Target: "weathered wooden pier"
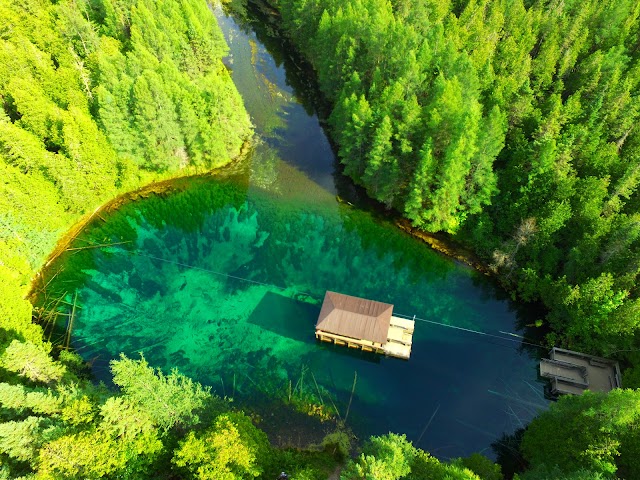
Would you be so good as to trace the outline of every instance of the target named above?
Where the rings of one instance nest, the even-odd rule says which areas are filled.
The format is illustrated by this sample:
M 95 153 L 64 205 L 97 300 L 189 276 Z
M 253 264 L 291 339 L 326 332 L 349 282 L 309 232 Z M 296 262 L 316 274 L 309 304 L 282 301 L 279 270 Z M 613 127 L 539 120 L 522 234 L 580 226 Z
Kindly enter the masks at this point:
M 393 316 L 393 305 L 328 291 L 327 290 L 316 327 L 316 339 L 336 344 L 404 359 L 410 358 L 415 321 L 398 318 Z

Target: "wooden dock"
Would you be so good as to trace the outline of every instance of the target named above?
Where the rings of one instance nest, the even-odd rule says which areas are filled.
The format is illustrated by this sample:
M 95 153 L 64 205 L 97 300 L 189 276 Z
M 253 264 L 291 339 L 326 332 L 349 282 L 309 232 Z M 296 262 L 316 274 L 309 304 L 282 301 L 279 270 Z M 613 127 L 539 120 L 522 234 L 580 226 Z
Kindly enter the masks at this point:
M 323 341 L 398 358 L 409 359 L 411 352 L 415 321 L 392 316 L 393 305 L 327 291 L 316 327 L 316 339 Z
M 607 392 L 615 388 L 621 388 L 620 372 L 618 363 L 612 360 L 554 347 L 549 353 L 549 359 L 541 359 L 540 366 L 540 375 L 551 380 L 551 395 L 570 394 L 580 394 L 586 390 Z

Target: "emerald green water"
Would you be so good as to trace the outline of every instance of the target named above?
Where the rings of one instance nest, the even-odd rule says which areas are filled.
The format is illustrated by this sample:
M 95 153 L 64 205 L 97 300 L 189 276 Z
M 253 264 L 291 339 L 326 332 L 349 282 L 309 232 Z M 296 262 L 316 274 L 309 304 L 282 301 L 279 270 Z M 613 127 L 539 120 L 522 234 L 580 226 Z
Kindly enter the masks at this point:
M 390 432 L 404 433 L 420 447 L 446 458 L 482 451 L 487 454 L 493 440 L 526 424 L 546 404 L 537 377 L 535 349 L 524 349 L 517 337 L 500 332 L 523 333 L 519 326 L 529 321 L 484 276 L 434 252 L 371 211 L 337 200 L 336 194 L 358 205 L 356 189 L 335 171 L 335 161 L 328 142 L 305 96 L 304 81 L 284 60 L 283 51 L 268 52 L 259 31 L 245 30 L 219 10 L 215 12 L 232 48 L 228 62 L 262 140 L 244 162 L 224 176 L 177 181 L 173 193 L 133 202 L 83 232 L 75 247 L 118 242 L 112 247 L 68 251 L 49 272 L 59 272 L 48 288 L 50 299 L 63 295 L 70 304 L 77 291 L 77 312 L 73 327 L 72 346 L 93 364 L 97 377 L 107 379 L 108 361 L 123 352 L 134 357 L 141 351 L 150 363 L 165 370 L 175 369 L 209 386 L 218 393 L 246 403 L 267 403 L 273 399 L 301 405 L 311 401 L 345 417 L 356 372 L 358 377 L 347 421 L 360 436 Z M 394 312 L 493 335 L 489 336 L 417 320 L 411 360 L 403 361 L 318 343 L 314 337 L 314 326 L 326 289 L 395 304 Z

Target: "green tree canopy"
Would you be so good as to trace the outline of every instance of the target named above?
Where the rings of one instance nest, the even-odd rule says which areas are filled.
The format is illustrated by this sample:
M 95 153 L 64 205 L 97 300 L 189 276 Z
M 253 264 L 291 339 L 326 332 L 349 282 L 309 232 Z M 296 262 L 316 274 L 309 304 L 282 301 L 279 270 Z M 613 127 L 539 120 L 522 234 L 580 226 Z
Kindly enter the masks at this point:
M 163 430 L 167 430 L 177 425 L 181 427 L 191 427 L 199 422 L 198 411 L 204 407 L 206 401 L 211 398 L 208 388 L 204 387 L 174 370 L 168 375 L 164 375 L 161 371 L 150 367 L 142 355 L 140 360 L 132 360 L 121 354 L 120 360 L 110 362 L 114 383 L 119 386 L 129 402 L 147 414 L 154 424 Z
M 183 467 L 195 478 L 203 480 L 232 480 L 257 477 L 262 473 L 261 464 L 263 464 L 270 447 L 266 435 L 255 427 L 247 416 L 241 413 L 226 413 L 218 416 L 210 428 L 200 433 L 190 432 L 176 450 L 172 461 L 179 467 Z
M 556 467 L 565 474 L 578 471 L 585 468 L 605 476 L 618 473 L 622 478 L 634 478 L 640 475 L 640 465 L 637 460 L 640 445 L 636 431 L 640 421 L 640 391 L 616 389 L 607 394 L 587 392 L 579 396 L 564 396 L 548 410 L 532 421 L 525 433 L 522 444 L 522 452 L 534 469 L 543 466 L 550 469 Z

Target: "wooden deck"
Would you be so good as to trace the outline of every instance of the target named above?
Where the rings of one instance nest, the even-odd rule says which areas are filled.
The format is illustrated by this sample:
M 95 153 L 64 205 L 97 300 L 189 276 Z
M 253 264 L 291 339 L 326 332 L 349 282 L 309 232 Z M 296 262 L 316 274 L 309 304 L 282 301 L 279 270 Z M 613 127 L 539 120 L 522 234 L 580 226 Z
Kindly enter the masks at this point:
M 558 380 L 565 383 L 584 389 L 588 388 L 589 384 L 587 380 L 587 373 L 585 368 L 580 366 L 561 361 L 546 359 L 541 359 L 540 368 L 540 372 L 541 376 Z
M 399 358 L 408 359 L 410 358 L 412 344 L 412 340 L 415 324 L 415 320 L 407 320 L 392 316 L 390 322 L 387 341 L 384 346 L 384 351 L 386 355 Z
M 540 360 L 540 376 L 551 379 L 551 393 L 555 395 L 562 394 L 580 394 L 585 390 L 607 392 L 615 388 L 621 388 L 619 364 L 612 360 L 554 347 L 549 353 L 550 358 Z
M 407 360 L 410 358 L 411 350 L 411 345 L 405 345 L 393 342 L 388 342 L 384 347 L 384 354 L 388 356 Z
M 316 338 L 320 340 L 338 345 L 348 346 L 350 348 L 358 348 L 364 351 L 379 353 L 384 353 L 383 345 L 379 343 L 361 339 L 357 339 L 332 333 L 319 330 L 316 330 Z
M 408 359 L 410 358 L 412 342 L 412 336 L 414 331 L 415 321 L 403 319 L 391 316 L 391 318 L 387 341 L 383 344 L 361 339 L 357 339 L 320 330 L 316 330 L 316 338 L 319 340 L 349 347 L 350 348 L 357 348 L 364 351 L 378 353 L 397 358 Z

